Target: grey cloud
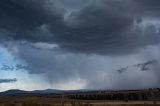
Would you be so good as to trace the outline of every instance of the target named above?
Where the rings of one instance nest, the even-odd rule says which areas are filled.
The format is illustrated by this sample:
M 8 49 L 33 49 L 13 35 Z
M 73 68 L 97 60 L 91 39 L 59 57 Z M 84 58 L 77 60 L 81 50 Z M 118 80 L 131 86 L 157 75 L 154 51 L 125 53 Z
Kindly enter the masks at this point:
M 139 13 L 144 15 L 145 16 L 149 16 L 151 18 L 158 18 L 160 16 L 159 11 L 160 9 L 159 4 L 160 6 L 160 1 L 156 0 L 151 0 L 153 1 L 149 0 L 134 0 L 138 8 L 136 9 L 140 12 Z
M 123 67 L 125 68 L 122 68 L 118 70 L 115 70 L 120 73 L 120 74 L 128 70 L 128 67 Z
M 66 1 L 62 1 L 62 7 L 58 9 L 58 1 L 54 0 L 48 1 L 41 0 L 37 2 L 36 0 L 27 1 L 27 0 L 20 1 L 16 0 L 2 0 L 0 4 L 0 14 L 4 14 L 0 16 L 0 28 L 7 30 L 12 33 L 7 35 L 12 38 L 18 40 L 27 40 L 31 42 L 43 42 L 57 44 L 62 49 L 67 51 L 76 53 L 78 52 L 83 53 L 117 55 L 131 53 L 136 50 L 144 47 L 148 45 L 154 45 L 159 43 L 159 33 L 156 32 L 155 26 L 148 26 L 143 32 L 141 27 L 137 27 L 134 23 L 137 22 L 138 24 L 143 22 L 139 20 L 143 20 L 149 16 L 145 15 L 139 15 L 143 12 L 148 10 L 138 11 L 137 12 L 137 8 L 142 10 L 143 5 L 149 8 L 154 8 L 151 3 L 147 4 L 148 0 L 141 2 L 134 0 L 125 1 L 119 0 L 112 1 L 110 0 L 107 1 L 103 0 L 95 1 L 97 0 L 90 1 L 86 1 L 87 5 L 83 7 L 83 2 L 79 3 L 81 9 L 77 11 L 65 11 L 65 10 L 69 4 L 77 2 L 72 0 Z M 142 7 L 137 4 L 143 4 Z M 155 12 L 151 10 L 153 13 Z M 78 0 L 77 3 L 78 6 Z
M 16 66 L 16 70 L 31 70 L 31 68 L 29 66 L 20 64 L 16 64 L 15 68 Z
M 94 79 L 93 77 L 91 82 L 90 82 L 88 87 L 90 88 L 107 89 L 137 89 L 144 88 L 155 87 L 159 87 L 160 85 L 159 81 L 160 81 L 159 77 L 158 76 L 160 75 L 159 70 L 160 68 L 158 63 L 150 65 L 150 67 L 149 71 L 142 71 L 137 69 L 134 65 L 127 68 L 128 69 L 124 71 L 120 74 L 115 71 L 110 72 L 108 71 L 106 75 L 97 77 L 98 75 L 98 73 Z M 122 69 L 119 70 L 123 70 L 123 67 Z M 96 86 L 97 85 L 99 86 Z
M 2 67 L 0 69 L 3 71 L 9 71 L 22 70 L 31 70 L 31 68 L 29 66 L 21 64 L 17 64 L 14 66 L 6 65 L 2 65 Z
M 47 1 L 39 0 L 38 2 L 35 0 L 28 1 L 26 0 L 21 1 L 13 0 L 2 0 L 0 4 L 0 14 L 4 14 L 0 16 L 0 25 L 1 29 L 4 29 L 12 33 L 7 36 L 9 36 L 15 39 L 21 39 L 33 41 L 38 41 L 43 39 L 40 37 L 44 37 L 43 36 L 38 36 L 39 32 L 40 31 L 41 31 L 41 34 L 44 32 L 40 30 L 40 28 L 40 26 L 49 21 L 52 20 L 53 23 L 57 21 L 62 16 L 58 16 L 55 12 L 50 10 L 46 8 L 49 8 L 47 2 L 48 4 L 48 0 Z M 38 40 L 38 38 L 39 37 L 40 39 Z M 51 13 L 53 12 L 53 14 Z M 46 6 L 48 7 L 45 7 Z M 54 8 L 53 9 L 54 11 Z M 44 33 L 45 35 L 45 32 Z
M 1 0 L 0 5 L 0 16 L 0 37 L 4 39 L 8 39 L 12 42 L 8 47 L 16 46 L 19 58 L 25 61 L 28 65 L 17 65 L 17 68 L 28 70 L 30 74 L 45 74 L 47 79 L 53 83 L 71 80 L 78 78 L 84 79 L 88 83 L 87 88 L 138 88 L 154 86 L 159 86 L 159 72 L 156 70 L 160 69 L 158 65 L 155 66 L 153 71 L 146 71 L 144 72 L 135 70 L 127 71 L 122 74 L 112 71 L 120 68 L 118 67 L 129 66 L 133 62 L 139 63 L 139 57 L 135 56 L 135 60 L 133 59 L 131 54 L 136 54 L 135 52 L 151 45 L 157 45 L 160 41 L 160 33 L 159 28 L 160 24 L 152 24 L 153 20 L 158 17 L 159 9 L 155 3 L 149 3 L 151 0 L 140 1 L 136 0 L 126 0 L 128 1 L 120 0 L 91 0 L 87 1 L 87 5 L 83 5 L 83 3 L 78 3 L 74 0 L 67 2 L 63 0 L 62 3 L 57 0 L 25 0 L 21 1 L 15 0 Z M 69 6 L 71 2 L 79 6 L 73 7 Z M 146 20 L 148 20 L 152 23 L 146 25 Z M 112 56 L 116 54 L 116 57 L 108 57 L 104 55 Z M 120 69 L 120 72 L 128 69 Z M 127 59 L 123 59 L 126 55 Z M 158 25 L 158 31 L 156 30 Z
M 137 63 L 146 64 L 146 63 L 150 63 L 149 61 L 143 62 L 143 59 L 139 58 L 138 54 L 134 55 L 118 57 L 111 57 L 95 55 L 76 54 L 72 53 L 65 53 L 54 51 L 44 51 L 39 49 L 35 49 L 30 46 L 26 44 L 27 45 L 19 46 L 20 53 L 19 51 L 19 56 L 24 59 L 28 64 L 29 62 L 28 66 L 32 68 L 29 70 L 30 74 L 41 74 L 45 75 L 46 79 L 52 84 L 62 82 L 66 83 L 66 82 L 75 80 L 78 78 L 82 79 L 87 82 L 86 88 L 93 89 L 131 89 L 136 88 L 155 87 L 159 87 L 159 78 L 158 76 L 160 75 L 158 66 L 160 65 L 155 63 L 151 64 L 150 65 L 150 70 L 152 71 L 144 71 L 138 70 L 140 69 L 136 67 Z M 119 69 L 117 68 L 122 67 L 124 66 L 129 66 L 121 69 L 121 70 L 125 71 L 120 74 L 113 70 Z
M 155 66 L 153 65 L 158 64 L 158 61 L 154 60 L 150 61 L 143 63 L 135 65 L 139 68 L 140 68 L 141 71 L 146 71 L 151 70 L 151 68 L 150 70 L 151 66 Z
M 47 74 L 48 79 L 55 82 L 62 81 L 63 81 L 64 78 L 66 80 L 73 77 L 75 78 L 78 73 L 77 74 L 77 70 L 74 70 L 74 64 L 77 64 L 73 62 L 75 61 L 73 60 L 68 61 L 70 60 L 68 59 L 72 59 L 71 55 L 69 54 L 64 54 L 60 52 L 53 51 L 47 50 L 36 49 L 31 46 L 29 45 L 31 44 L 27 44 L 23 45 L 22 47 L 22 45 L 18 47 L 19 51 L 19 57 L 26 61 L 28 66 L 27 67 L 30 74 Z M 78 58 L 76 55 L 75 58 L 77 57 Z M 75 77 L 74 76 L 75 74 Z
M 13 79 L 0 79 L 0 83 L 12 83 L 17 82 L 17 79 L 15 78 Z
M 14 69 L 14 67 L 13 66 L 3 65 L 0 69 L 6 71 L 13 71 Z
M 154 70 L 154 66 L 155 67 L 160 64 L 159 63 L 157 60 L 149 60 L 149 61 L 141 63 L 140 63 L 133 65 L 121 68 L 117 70 L 116 71 L 121 74 L 122 73 L 127 72 L 125 71 L 129 71 L 129 70 L 134 68 L 135 70 L 144 71 Z

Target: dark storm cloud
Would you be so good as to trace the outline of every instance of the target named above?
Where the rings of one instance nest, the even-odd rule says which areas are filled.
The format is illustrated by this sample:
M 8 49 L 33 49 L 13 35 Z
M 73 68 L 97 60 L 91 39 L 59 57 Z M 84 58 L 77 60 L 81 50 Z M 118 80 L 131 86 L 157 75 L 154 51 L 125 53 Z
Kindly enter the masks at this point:
M 43 75 L 46 79 L 44 80 L 50 82 L 50 84 L 63 83 L 61 82 L 66 83 L 70 81 L 76 81 L 76 79 L 80 79 L 85 80 L 83 81 L 87 83 L 85 87 L 89 89 L 127 89 L 140 88 L 155 87 L 159 87 L 160 83 L 159 76 L 160 74 L 158 70 L 160 69 L 158 64 L 157 63 L 149 65 L 150 70 L 148 71 L 141 71 L 139 67 L 138 69 L 136 66 L 138 64 L 144 64 L 156 59 L 157 60 L 159 64 L 159 59 L 160 58 L 155 55 L 156 53 L 159 57 L 159 52 L 160 48 L 158 51 L 153 49 L 148 49 L 149 51 L 145 50 L 140 54 L 131 55 L 115 57 L 102 56 L 98 55 L 74 54 L 76 53 L 63 53 L 59 51 L 39 49 L 35 49 L 32 44 L 33 43 L 26 42 L 23 44 L 16 42 L 17 43 L 14 42 L 7 46 L 10 47 L 17 48 L 19 52 L 18 51 L 18 56 L 26 62 L 27 64 L 21 65 L 23 66 L 27 66 L 28 68 L 28 72 L 31 74 Z M 128 66 L 127 70 L 124 73 L 123 71 L 120 75 L 116 70 L 125 67 Z M 40 45 L 35 45 L 42 49 L 43 47 L 42 43 L 40 47 Z M 145 59 L 141 58 L 145 55 L 146 55 Z
M 21 39 L 33 41 L 37 41 L 42 40 L 42 36 L 37 36 L 39 32 L 39 28 L 40 26 L 48 21 L 51 21 L 51 18 L 53 23 L 57 21 L 60 17 L 60 16 L 52 14 L 45 8 L 45 5 L 47 5 L 47 2 L 42 0 L 39 0 L 38 2 L 35 0 L 29 1 L 25 0 L 21 1 L 13 0 L 2 0 L 0 3 L 0 15 L 1 13 L 0 20 L 0 25 L 1 29 L 4 29 L 12 33 L 7 35 L 15 39 Z M 43 38 L 44 40 L 46 39 L 44 38 Z M 54 8 L 53 9 L 54 11 Z
M 154 60 L 150 61 L 143 63 L 135 65 L 139 68 L 140 68 L 141 71 L 146 71 L 151 70 L 150 67 L 156 64 L 158 64 L 158 61 Z
M 146 15 L 152 17 L 158 16 L 159 18 L 160 14 L 159 11 L 160 9 L 159 4 L 160 6 L 160 1 L 158 0 L 134 0 L 141 14 Z
M 102 89 L 100 88 L 109 89 L 131 89 L 136 88 L 155 87 L 159 87 L 159 76 L 160 74 L 158 70 L 160 69 L 159 66 L 159 60 L 155 60 L 158 62 L 151 61 L 153 60 L 148 60 L 150 58 L 144 58 L 147 59 L 146 61 L 142 61 L 138 56 L 124 56 L 118 58 L 116 57 L 112 58 L 104 56 L 94 55 L 75 54 L 69 53 L 64 53 L 53 51 L 49 51 L 37 49 L 32 48 L 29 44 L 25 44 L 25 45 L 18 47 L 20 52 L 19 53 L 20 57 L 24 59 L 32 69 L 28 71 L 32 74 L 45 74 L 46 78 L 51 84 L 53 83 L 57 83 L 62 82 L 67 83 L 68 81 L 72 81 L 78 79 L 78 78 L 82 79 L 87 82 L 86 88 L 93 89 Z M 149 71 L 141 71 L 141 68 L 137 67 L 138 64 L 148 64 L 147 67 L 149 67 Z M 124 71 L 120 74 L 114 70 L 119 69 L 119 67 L 123 67 L 119 70 Z
M 130 66 L 134 59 L 128 57 L 124 60 L 125 54 L 133 54 L 133 52 L 143 49 L 148 46 L 160 44 L 160 32 L 159 7 L 159 1 L 153 0 L 113 0 L 83 0 L 83 2 L 79 0 L 75 1 L 75 0 L 33 0 L 0 0 L 0 37 L 3 38 L 3 43 L 7 45 L 6 48 L 12 48 L 15 46 L 18 50 L 18 57 L 26 62 L 28 64 L 26 65 L 17 64 L 16 68 L 21 69 L 27 69 L 30 74 L 44 74 L 49 81 L 53 83 L 72 81 L 77 78 L 84 79 L 87 83 L 87 88 L 136 88 L 141 87 L 159 86 L 159 77 L 160 73 L 156 70 L 160 69 L 158 64 L 154 65 L 155 70 L 146 72 L 134 70 L 130 71 L 125 66 Z M 124 67 L 118 71 L 122 74 L 112 71 L 124 66 Z M 103 55 L 109 55 L 107 56 L 115 55 L 119 57 L 108 57 Z M 135 56 L 136 60 L 136 63 L 141 63 L 137 60 L 140 58 Z M 12 42 L 8 44 L 8 39 Z M 73 2 L 74 6 L 70 6 Z M 94 55 L 87 55 L 92 54 Z
M 135 23 L 138 24 L 142 23 L 144 19 L 148 17 L 152 17 L 152 13 L 151 16 L 145 12 L 149 10 L 154 14 L 159 14 L 153 10 L 157 7 L 157 12 L 159 8 L 154 3 L 148 0 L 144 1 L 132 0 L 127 1 L 119 0 L 103 0 L 95 1 L 97 0 L 89 1 L 91 0 L 84 1 L 84 3 L 77 1 L 76 2 L 72 0 L 68 1 L 46 0 L 38 0 L 40 1 L 33 0 L 29 1 L 25 0 L 21 1 L 15 0 L 1 0 L 0 5 L 0 14 L 2 14 L 0 17 L 0 29 L 6 30 L 11 33 L 6 35 L 10 37 L 17 40 L 27 40 L 31 42 L 38 42 L 55 43 L 59 45 L 63 49 L 70 52 L 76 52 L 87 53 L 100 54 L 119 55 L 133 52 L 134 51 L 145 46 L 159 43 L 160 37 L 158 36 L 160 32 L 156 32 L 155 26 L 151 25 L 145 28 L 145 31 L 142 31 L 142 28 L 135 25 Z M 78 6 L 77 8 L 73 6 L 71 10 L 68 5 L 70 5 L 73 3 Z M 79 10 L 74 11 L 75 8 Z M 58 5 L 62 3 L 64 5 Z
M 159 63 L 157 60 L 152 60 L 142 63 L 137 64 L 130 66 L 124 67 L 117 70 L 116 71 L 121 74 L 122 73 L 128 71 L 129 71 L 130 68 L 135 68 L 137 70 L 144 71 L 148 71 L 154 69 L 152 68 L 156 66 L 160 64 Z
M 71 59 L 74 58 L 80 58 L 77 56 L 73 56 L 69 54 L 65 54 L 58 52 L 47 50 L 36 49 L 31 46 L 27 42 L 27 44 L 19 46 L 18 48 L 19 50 L 19 55 L 26 63 L 27 61 L 27 66 L 23 67 L 26 68 L 28 68 L 28 70 L 30 73 L 31 74 L 41 74 L 43 73 L 47 75 L 47 79 L 51 80 L 49 81 L 56 83 L 54 82 L 63 81 L 65 79 L 66 81 L 71 78 L 75 78 L 78 73 L 79 70 L 75 70 L 75 66 L 74 65 L 76 64 L 74 60 Z M 80 61 L 79 59 L 77 62 Z
M 122 68 L 118 70 L 115 70 L 120 73 L 120 74 L 128 70 L 128 67 L 123 67 L 125 68 Z
M 28 66 L 20 64 L 16 64 L 15 66 L 6 65 L 2 65 L 2 67 L 0 69 L 4 71 L 9 71 L 22 70 L 30 70 L 32 69 Z
M 28 66 L 22 65 L 23 64 L 18 64 L 14 67 L 16 67 L 16 70 L 30 70 L 32 69 Z
M 17 82 L 17 81 L 16 77 L 15 79 L 0 79 L 0 83 L 12 83 Z
M 152 64 L 152 63 L 148 66 L 150 70 L 146 71 L 139 69 L 134 65 L 128 66 L 127 70 L 126 67 L 121 69 L 122 73 L 116 72 L 116 73 L 112 71 L 112 74 L 111 72 L 107 72 L 107 75 L 103 77 L 102 76 L 98 77 L 97 76 L 99 75 L 96 75 L 96 78 L 92 78 L 92 82 L 91 80 L 88 86 L 90 88 L 98 88 L 97 85 L 102 87 L 99 87 L 102 88 L 107 89 L 105 88 L 116 89 L 137 89 L 141 88 L 158 87 L 160 86 L 159 80 L 160 81 L 159 77 L 158 76 L 160 75 L 159 71 L 160 67 L 159 62 L 157 62 Z M 147 63 L 146 61 L 144 64 Z M 125 72 L 124 70 L 125 68 Z M 108 77 L 110 78 L 107 78 Z

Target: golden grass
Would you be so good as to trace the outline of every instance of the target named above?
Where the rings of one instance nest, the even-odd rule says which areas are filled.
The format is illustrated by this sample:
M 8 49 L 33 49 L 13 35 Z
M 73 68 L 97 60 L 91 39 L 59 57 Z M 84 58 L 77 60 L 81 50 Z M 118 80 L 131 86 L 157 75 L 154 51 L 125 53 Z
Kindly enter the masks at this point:
M 61 98 L 59 97 L 0 97 L 0 106 L 61 106 Z M 102 100 L 104 101 L 87 100 L 71 100 L 67 98 L 65 98 L 64 101 L 64 106 L 160 106 L 160 102 L 158 100 L 157 102 L 153 101 L 127 101 L 129 102 L 121 101 L 108 101 Z

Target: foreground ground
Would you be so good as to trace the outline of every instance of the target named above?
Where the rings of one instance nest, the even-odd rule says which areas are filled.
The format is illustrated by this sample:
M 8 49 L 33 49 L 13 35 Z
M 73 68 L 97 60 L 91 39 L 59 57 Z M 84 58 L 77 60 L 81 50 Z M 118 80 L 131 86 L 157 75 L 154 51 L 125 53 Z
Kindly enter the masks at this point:
M 63 104 L 61 100 L 63 99 L 59 97 L 50 97 L 46 96 L 38 97 L 15 97 L 11 96 L 13 97 L 0 97 L 0 106 L 62 106 L 62 104 Z M 115 101 L 99 100 L 72 100 L 68 98 L 65 97 L 64 100 L 64 106 L 160 106 L 160 101 Z

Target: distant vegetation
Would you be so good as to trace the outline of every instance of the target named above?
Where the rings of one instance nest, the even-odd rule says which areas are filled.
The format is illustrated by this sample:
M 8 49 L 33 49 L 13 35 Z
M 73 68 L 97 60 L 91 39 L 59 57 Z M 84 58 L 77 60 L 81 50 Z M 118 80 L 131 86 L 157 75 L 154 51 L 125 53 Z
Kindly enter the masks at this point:
M 71 99 L 75 99 L 88 100 L 125 100 L 123 101 L 133 100 L 138 101 L 136 100 L 140 101 L 153 100 L 160 100 L 160 90 L 158 87 L 157 89 L 153 89 L 137 90 L 129 90 L 113 91 L 109 91 L 111 92 L 105 91 L 101 91 L 91 92 L 87 93 L 87 92 L 75 94 L 70 96 Z

